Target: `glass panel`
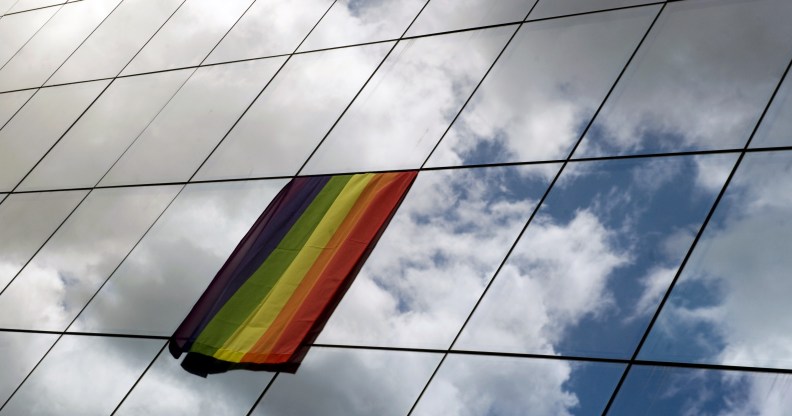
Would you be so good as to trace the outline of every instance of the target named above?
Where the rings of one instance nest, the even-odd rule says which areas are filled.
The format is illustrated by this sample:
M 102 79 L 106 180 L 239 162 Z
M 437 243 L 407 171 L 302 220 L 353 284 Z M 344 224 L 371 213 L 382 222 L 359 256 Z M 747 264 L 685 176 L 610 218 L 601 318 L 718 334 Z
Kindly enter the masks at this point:
M 122 155 L 125 150 L 148 125 L 183 84 L 194 70 L 171 71 L 148 75 L 116 79 L 100 97 L 20 185 L 19 190 L 30 190 L 90 187 L 95 186 L 112 165 Z
M 53 334 L 44 334 L 0 332 L 0 354 L 6 358 L 3 362 L 3 370 L 0 374 L 0 403 L 4 403 L 52 345 L 56 340 L 58 336 Z
M 734 155 L 609 161 L 571 164 L 563 173 L 499 274 L 454 347 L 466 350 L 489 350 L 539 354 L 630 358 L 654 313 L 736 159 Z
M 184 190 L 147 234 L 69 329 L 75 331 L 146 334 L 167 336 L 171 335 L 253 223 L 287 180 L 213 183 L 189 185 Z
M 75 336 L 64 336 L 6 405 L 0 414 L 7 415 L 33 414 L 38 415 L 91 415 L 110 414 L 118 403 L 151 361 L 162 346 L 163 341 L 153 340 Z
M 646 359 L 701 362 L 734 365 L 790 368 L 792 364 L 792 322 L 789 318 L 791 309 L 788 295 L 792 289 L 789 271 L 792 267 L 789 249 L 792 243 L 792 152 L 749 154 L 745 157 L 672 292 L 639 357 Z
M 751 143 L 750 148 L 769 147 L 792 146 L 792 81 L 792 77 L 788 76 L 777 93 L 771 106 L 762 121 L 762 123 Z
M 214 0 L 188 0 L 168 21 L 162 28 L 123 71 L 123 75 L 173 68 L 199 65 L 209 53 L 249 6 L 253 0 L 225 0 L 221 2 Z
M 263 93 L 215 151 L 195 177 L 196 180 L 287 175 L 295 174 L 356 93 L 371 74 L 390 48 L 392 44 L 385 44 L 341 49 L 293 56 Z
M 603 108 L 575 154 L 579 157 L 607 155 L 742 148 L 747 140 L 789 61 L 789 54 L 777 52 L 792 50 L 792 25 L 787 24 L 792 12 L 792 2 L 785 0 L 730 1 L 703 0 L 669 3 L 631 65 Z
M 67 0 L 18 0 L 6 13 L 16 13 L 33 9 L 55 5 L 63 4 Z
M 308 34 L 311 29 L 319 20 L 333 2 L 329 0 L 301 0 L 297 1 L 257 0 L 210 55 L 207 59 L 207 63 L 225 62 L 239 59 L 254 58 L 291 53 Z
M 0 327 L 61 331 L 65 329 L 100 286 L 123 259 L 176 194 L 180 186 L 119 188 L 94 190 L 0 296 Z
M 7 10 L 15 4 L 19 0 L 0 0 L 0 15 L 4 14 Z M 1 19 L 4 16 L 0 16 Z
M 163 352 L 123 403 L 116 414 L 121 415 L 202 415 L 210 416 L 221 415 L 246 415 L 273 375 L 272 373 L 249 371 L 237 371 L 221 374 L 214 374 L 205 379 L 188 373 L 179 366 L 179 361 L 171 357 L 167 352 Z
M 559 167 L 555 165 L 525 167 L 513 167 L 423 172 L 419 176 L 368 260 L 318 338 L 318 343 L 352 344 L 403 347 L 447 348 L 525 223 Z
M 53 84 L 113 77 L 117 75 L 183 1 L 181 0 L 162 0 L 154 2 L 143 0 L 124 0 L 120 5 L 48 81 L 47 84 Z
M 102 180 L 102 185 L 188 181 L 215 146 L 224 136 L 285 60 L 285 58 L 268 59 L 199 68 L 156 118 L 135 141 Z
M 656 14 L 659 6 L 588 15 L 534 23 L 524 25 L 442 141 L 427 165 L 433 166 L 561 159 L 565 159 L 578 139 Z
M 58 8 L 58 12 L 41 28 L 19 52 L 0 69 L 0 91 L 34 87 L 41 86 L 68 57 L 88 36 L 113 9 L 121 0 L 92 0 L 79 2 Z
M 39 10 L 2 17 L 4 18 L 0 19 L 0 37 L 3 41 L 0 44 L 0 67 L 2 67 L 47 21 L 59 9 L 56 7 Z
M 12 190 L 67 130 L 91 102 L 103 91 L 109 81 L 94 82 L 40 89 L 27 103 L 0 131 L 0 190 Z
M 85 196 L 87 191 L 36 193 L 28 194 L 14 194 L 0 205 L 0 263 L 0 290 L 6 286 Z
M 624 369 L 623 365 L 540 359 L 494 357 L 452 354 L 448 356 L 422 397 L 412 414 L 416 416 L 427 415 L 470 416 L 487 415 L 601 415 Z
M 312 50 L 338 46 L 393 39 L 399 38 L 427 0 L 338 0 L 300 47 L 300 51 Z
M 416 39 L 400 42 L 344 115 L 306 166 L 305 173 L 413 168 L 419 167 L 499 53 L 517 26 L 491 29 Z
M 402 416 L 407 413 L 440 360 L 440 354 L 363 350 L 351 350 L 314 347 L 308 354 L 296 374 L 280 373 L 253 413 L 257 416 L 304 415 L 345 416 L 363 415 Z
M 0 130 L 27 101 L 37 90 L 26 90 L 0 94 Z
M 538 1 L 538 3 L 529 16 L 529 20 L 534 19 L 538 19 L 571 14 L 589 12 L 614 8 L 631 6 L 655 2 L 655 0 L 559 0 L 545 1 Z
M 431 0 L 408 32 L 407 36 L 412 36 L 504 23 L 523 21 L 537 0 L 502 0 L 498 1 L 484 0 Z
M 788 374 L 777 374 L 640 366 L 633 366 L 608 415 L 624 416 L 643 415 L 652 416 L 681 415 L 784 415 L 792 405 L 792 376 Z

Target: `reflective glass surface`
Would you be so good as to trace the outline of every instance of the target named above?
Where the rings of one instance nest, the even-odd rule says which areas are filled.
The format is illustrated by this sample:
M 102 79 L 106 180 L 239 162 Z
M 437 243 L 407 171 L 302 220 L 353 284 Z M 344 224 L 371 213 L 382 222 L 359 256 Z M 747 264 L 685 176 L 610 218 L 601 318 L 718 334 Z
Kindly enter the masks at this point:
M 3 18 L 2 14 L 4 13 L 18 1 L 19 0 L 0 0 L 0 18 Z
M 459 355 L 453 354 L 446 358 L 411 415 L 420 416 L 445 415 L 449 416 L 522 415 L 600 415 L 612 393 L 624 369 L 624 365 L 553 360 Z
M 539 1 L 529 16 L 529 20 L 559 16 L 578 13 L 582 13 L 613 8 L 632 6 L 654 2 L 654 0 L 555 0 L 547 1 Z
M 91 0 L 78 2 L 60 7 L 57 12 L 28 42 L 19 52 L 0 69 L 0 91 L 34 87 L 41 86 L 117 5 L 121 0 Z
M 398 44 L 310 160 L 304 173 L 393 169 L 419 167 L 505 45 L 510 35 L 516 30 L 516 26 L 505 27 L 403 41 Z
M 257 0 L 233 27 L 207 59 L 207 63 L 212 63 L 285 54 L 293 52 L 333 2 L 329 0 L 294 0 L 290 1 L 268 0 Z
M 4 357 L 13 357 L 12 360 L 4 360 L 3 370 L 0 374 L 0 403 L 5 403 L 9 397 L 57 339 L 58 335 L 50 334 L 41 334 L 6 332 L 0 332 L 0 353 Z
M 20 91 L 0 94 L 0 130 L 6 124 L 37 90 L 24 90 Z
M 176 194 L 180 187 L 176 186 L 103 189 L 93 191 L 46 244 L 6 288 L 0 296 L 0 326 L 4 328 L 16 328 L 63 331 L 77 315 L 90 298 L 129 252 Z
M 3 40 L 0 44 L 0 66 L 1 68 L 34 34 L 38 30 L 57 12 L 58 8 L 53 7 L 34 11 L 7 16 L 0 19 L 0 38 Z
M 199 68 L 173 98 L 126 151 L 99 184 L 106 185 L 188 181 L 216 145 L 232 127 L 242 113 L 284 62 L 285 58 L 267 59 Z
M 184 371 L 179 365 L 179 360 L 175 360 L 167 352 L 163 352 L 128 396 L 115 414 L 120 415 L 203 415 L 207 416 L 226 415 L 246 415 L 274 374 L 263 372 L 237 371 L 221 374 L 215 374 L 205 378 L 197 377 Z
M 162 346 L 163 341 L 153 340 L 75 336 L 63 336 L 55 346 L 7 404 L 0 413 L 4 415 L 109 415 Z
M 397 416 L 405 415 L 414 402 L 441 358 L 440 354 L 429 354 L 425 353 L 363 350 L 350 350 L 326 348 L 313 348 L 308 354 L 296 374 L 280 373 L 252 414 L 256 416 L 303 415 L 346 416 L 390 415 Z
M 0 290 L 5 287 L 52 234 L 56 229 L 86 195 L 88 191 L 72 191 L 70 192 L 51 192 L 28 194 L 14 194 L 4 201 L 0 196 L 0 237 Z
M 184 0 L 162 0 L 154 2 L 143 0 L 124 0 L 118 7 L 59 69 L 46 83 L 53 84 L 112 77 L 116 76 Z
M 433 33 L 505 23 L 522 21 L 534 5 L 537 0 L 503 0 L 499 1 L 483 0 L 431 0 L 407 33 L 408 36 L 412 36 Z
M 512 167 L 424 172 L 420 174 L 381 239 L 317 340 L 322 343 L 434 348 L 448 347 L 531 213 L 559 166 L 547 165 L 538 167 Z
M 672 292 L 639 356 L 644 359 L 667 360 L 750 366 L 791 368 L 792 363 L 792 324 L 788 292 L 792 289 L 789 271 L 792 267 L 789 250 L 792 240 L 792 152 L 747 154 L 740 166 Z
M 736 158 L 732 155 L 594 162 L 570 164 L 557 182 L 500 272 L 454 347 L 466 350 L 490 350 L 539 354 L 630 358 L 703 221 Z
M 784 415 L 792 406 L 792 392 L 790 388 L 792 377 L 788 374 L 777 374 L 640 366 L 633 366 L 608 415 L 626 416 L 639 415 L 739 415 Z
M 393 44 L 382 44 L 297 55 L 292 57 L 263 93 L 210 157 L 195 177 L 196 180 L 266 176 L 291 175 L 295 174 L 353 97 L 383 58 Z
M 78 117 L 107 86 L 108 80 L 40 89 L 0 131 L 0 190 L 12 190 L 19 183 L 71 126 Z
M 300 51 L 311 50 L 384 40 L 395 39 L 401 36 L 426 2 L 426 0 L 340 0 L 335 2 L 329 11 L 300 47 Z
M 89 187 L 95 186 L 116 160 L 122 155 L 125 150 L 149 124 L 194 70 L 180 70 L 140 76 L 116 79 L 108 88 L 20 185 L 19 190 L 28 190 Z
M 501 162 L 565 159 L 599 106 L 660 7 L 649 7 L 588 15 L 526 24 L 522 28 L 444 138 L 428 163 L 429 166 L 494 163 Z
M 39 8 L 55 5 L 62 4 L 66 2 L 66 0 L 17 0 L 11 8 L 7 10 L 7 13 L 17 13 L 22 11 L 26 11 L 34 9 Z
M 196 184 L 187 186 L 129 256 L 69 329 L 73 331 L 148 334 L 167 336 L 171 335 L 252 224 L 284 184 L 285 180 Z
M 749 136 L 789 61 L 788 51 L 792 50 L 792 25 L 787 24 L 792 15 L 792 2 L 781 0 L 734 1 L 700 0 L 669 3 L 623 77 L 577 150 L 575 157 L 716 149 L 743 148 Z
M 213 0 L 187 0 L 184 4 L 167 22 L 124 70 L 122 75 L 198 65 L 202 62 L 252 2 L 252 0 L 225 0 L 221 2 Z
M 769 147 L 792 146 L 792 78 L 787 77 L 781 86 L 753 139 L 750 145 L 751 148 Z

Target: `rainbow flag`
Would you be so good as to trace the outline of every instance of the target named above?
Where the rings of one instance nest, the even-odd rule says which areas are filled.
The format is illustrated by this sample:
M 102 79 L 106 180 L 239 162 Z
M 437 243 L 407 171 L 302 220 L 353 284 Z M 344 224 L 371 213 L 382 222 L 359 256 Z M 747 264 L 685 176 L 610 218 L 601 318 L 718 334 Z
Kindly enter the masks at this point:
M 238 245 L 170 340 L 169 349 L 174 357 L 189 353 L 182 364 L 185 369 L 196 374 L 204 375 L 234 368 L 246 368 L 283 371 L 294 371 L 359 270 L 417 175 L 415 171 L 404 172 L 307 177 L 298 177 L 289 182 L 272 201 Z

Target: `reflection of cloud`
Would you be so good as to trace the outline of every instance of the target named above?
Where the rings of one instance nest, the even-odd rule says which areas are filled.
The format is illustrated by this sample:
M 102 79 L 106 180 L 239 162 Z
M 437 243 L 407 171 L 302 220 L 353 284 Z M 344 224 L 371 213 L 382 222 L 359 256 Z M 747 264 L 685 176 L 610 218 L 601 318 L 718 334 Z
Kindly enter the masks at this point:
M 324 343 L 356 343 L 397 346 L 447 347 L 529 215 L 546 183 L 539 170 L 532 168 L 499 168 L 490 169 L 425 172 L 419 177 L 373 253 L 328 324 L 318 341 Z
M 497 1 L 483 0 L 431 0 L 416 21 L 407 34 L 409 36 L 490 25 L 509 22 L 522 21 L 537 0 L 501 0 Z
M 4 403 L 25 377 L 33 368 L 49 347 L 55 342 L 57 335 L 4 332 L 0 332 L 0 354 L 6 358 L 3 363 L 3 370 L 0 374 L 0 403 Z

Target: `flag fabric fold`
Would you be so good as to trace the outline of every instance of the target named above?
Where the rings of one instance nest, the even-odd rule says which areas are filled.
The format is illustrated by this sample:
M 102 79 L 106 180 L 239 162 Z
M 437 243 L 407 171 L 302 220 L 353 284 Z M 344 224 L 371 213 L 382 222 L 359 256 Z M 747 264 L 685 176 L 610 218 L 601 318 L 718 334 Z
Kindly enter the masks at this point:
M 174 358 L 187 353 L 182 365 L 188 371 L 201 375 L 243 368 L 293 372 L 358 272 L 417 175 L 416 171 L 304 177 L 292 179 L 272 201 L 237 246 L 170 340 L 169 349 Z

